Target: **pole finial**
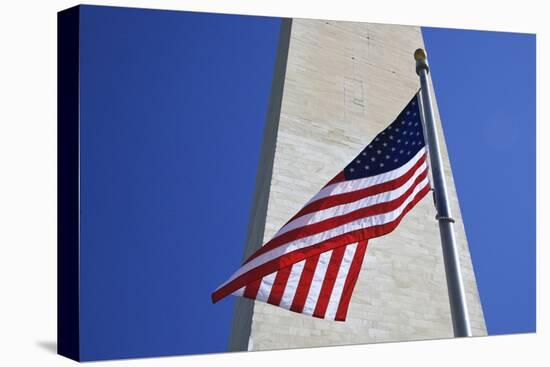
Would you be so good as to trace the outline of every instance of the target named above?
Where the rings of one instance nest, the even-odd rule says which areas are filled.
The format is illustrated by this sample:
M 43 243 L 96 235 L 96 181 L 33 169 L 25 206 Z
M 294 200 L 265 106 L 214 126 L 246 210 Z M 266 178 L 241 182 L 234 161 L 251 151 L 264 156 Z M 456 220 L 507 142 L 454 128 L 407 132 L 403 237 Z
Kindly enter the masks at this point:
M 419 71 L 424 70 L 429 73 L 429 67 L 427 61 L 427 56 L 425 50 L 421 48 L 418 48 L 414 53 L 414 58 L 416 61 L 416 71 L 419 76 L 421 72 Z
M 427 58 L 427 56 L 425 50 L 421 48 L 418 48 L 414 53 L 414 59 L 417 61 L 426 60 Z

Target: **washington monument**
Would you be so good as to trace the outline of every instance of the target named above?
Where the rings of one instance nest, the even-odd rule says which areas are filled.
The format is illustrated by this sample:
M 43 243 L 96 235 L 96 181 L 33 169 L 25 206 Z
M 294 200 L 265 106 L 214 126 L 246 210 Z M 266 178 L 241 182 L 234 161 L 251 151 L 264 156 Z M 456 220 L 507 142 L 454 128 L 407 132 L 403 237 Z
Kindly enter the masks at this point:
M 400 112 L 403 105 L 420 87 L 412 55 L 415 49 L 425 48 L 420 27 L 301 19 L 283 19 L 281 29 L 262 150 L 248 232 L 243 258 L 247 257 L 270 239 L 281 226 Z M 229 351 L 261 350 L 444 338 L 454 337 L 435 205 L 429 194 L 405 218 L 392 234 L 370 240 L 359 278 L 352 297 L 346 322 L 333 322 L 295 313 L 267 304 L 237 297 L 229 346 Z M 454 224 L 471 328 L 474 336 L 487 335 L 476 282 L 435 96 L 432 94 L 445 175 L 454 219 Z

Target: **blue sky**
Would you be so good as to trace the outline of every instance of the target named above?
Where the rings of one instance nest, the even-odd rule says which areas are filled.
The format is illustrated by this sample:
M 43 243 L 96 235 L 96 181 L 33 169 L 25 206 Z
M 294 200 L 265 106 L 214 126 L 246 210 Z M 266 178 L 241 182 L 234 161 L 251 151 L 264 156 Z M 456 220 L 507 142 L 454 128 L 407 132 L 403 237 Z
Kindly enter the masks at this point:
M 234 301 L 231 296 L 213 306 L 209 294 L 238 267 L 242 257 L 253 194 L 280 25 L 279 18 L 257 17 L 83 6 L 81 10 L 81 234 L 81 334 L 83 359 L 114 358 L 227 351 Z M 424 28 L 424 34 L 437 94 L 489 334 L 534 331 L 535 291 L 535 47 L 534 36 Z
M 81 230 L 81 335 L 83 360 L 216 352 L 227 351 L 234 297 L 215 305 L 211 303 L 210 293 L 240 264 L 245 241 L 278 38 L 280 19 L 84 6 L 81 10 Z

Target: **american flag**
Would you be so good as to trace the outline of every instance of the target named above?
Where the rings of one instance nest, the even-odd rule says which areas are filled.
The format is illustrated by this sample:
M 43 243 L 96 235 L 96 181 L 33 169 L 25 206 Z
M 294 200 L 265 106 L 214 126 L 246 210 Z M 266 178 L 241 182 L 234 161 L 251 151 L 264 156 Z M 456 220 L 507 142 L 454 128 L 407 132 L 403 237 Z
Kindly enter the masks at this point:
M 330 320 L 345 321 L 349 304 L 361 267 L 369 239 L 387 234 L 394 230 L 407 212 L 411 210 L 430 190 L 426 150 L 417 94 L 415 95 L 393 122 L 381 132 L 340 172 L 331 180 L 265 244 L 248 258 L 230 278 L 213 292 L 212 299 L 214 303 L 230 294 L 269 303 L 292 311 Z

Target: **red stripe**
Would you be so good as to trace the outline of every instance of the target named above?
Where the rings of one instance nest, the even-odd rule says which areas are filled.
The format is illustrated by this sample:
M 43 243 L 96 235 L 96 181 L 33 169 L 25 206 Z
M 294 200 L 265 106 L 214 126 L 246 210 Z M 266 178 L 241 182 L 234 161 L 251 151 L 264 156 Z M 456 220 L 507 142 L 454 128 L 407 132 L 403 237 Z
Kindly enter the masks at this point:
M 309 291 L 316 267 L 319 260 L 319 254 L 315 255 L 317 256 L 312 256 L 307 259 L 300 278 L 293 301 L 290 310 L 296 312 L 301 313 L 305 304 L 306 299 Z
M 341 171 L 323 187 L 326 187 L 333 184 L 345 181 L 346 179 L 345 175 L 343 171 Z
M 321 289 L 319 295 L 313 315 L 315 317 L 324 318 L 325 314 L 334 285 L 341 265 L 344 254 L 346 250 L 347 246 L 341 246 L 333 250 L 330 260 Z
M 260 278 L 256 280 L 251 282 L 252 283 L 247 284 L 243 293 L 243 297 L 251 299 L 255 299 L 257 296 L 257 294 L 261 284 L 262 278 Z
M 287 267 L 283 268 L 278 271 L 276 276 L 267 302 L 274 305 L 278 306 L 279 305 L 285 290 L 288 279 L 292 269 L 292 265 Z
M 304 215 L 324 209 L 358 200 L 362 198 L 398 188 L 404 184 L 409 179 L 413 176 L 416 171 L 426 160 L 426 154 L 424 154 L 408 171 L 401 176 L 389 181 L 378 184 L 362 189 L 350 192 L 328 196 L 313 202 L 307 205 L 303 208 L 289 220 L 289 222 Z
M 251 255 L 245 262 L 245 264 L 258 256 L 284 244 L 319 233 L 326 231 L 344 224 L 358 219 L 388 212 L 397 209 L 411 194 L 419 183 L 427 177 L 428 172 L 426 168 L 415 180 L 409 189 L 396 199 L 362 208 L 346 214 L 339 216 L 332 217 L 316 223 L 303 226 L 289 231 L 269 241 L 261 248 Z
M 367 246 L 368 242 L 366 241 L 361 241 L 358 245 L 345 282 L 335 318 L 335 320 L 340 321 L 345 321 L 349 305 L 354 288 L 357 281 Z
M 412 201 L 406 206 L 401 214 L 394 221 L 381 225 L 365 228 L 343 234 L 311 246 L 293 251 L 274 259 L 246 272 L 212 293 L 212 300 L 214 303 L 225 297 L 240 288 L 266 275 L 305 259 L 312 256 L 315 256 L 323 252 L 348 244 L 381 236 L 389 233 L 395 229 L 402 219 L 430 190 L 430 186 L 426 185 L 422 190 L 417 193 Z

